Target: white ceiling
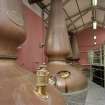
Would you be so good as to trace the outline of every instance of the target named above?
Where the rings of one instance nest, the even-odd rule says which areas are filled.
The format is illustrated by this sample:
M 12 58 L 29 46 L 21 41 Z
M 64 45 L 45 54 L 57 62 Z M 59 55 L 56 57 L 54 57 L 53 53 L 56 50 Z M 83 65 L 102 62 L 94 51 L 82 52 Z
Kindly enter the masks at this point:
M 64 4 L 64 8 L 69 16 L 70 18 L 71 16 L 71 20 L 67 20 L 67 18 L 68 18 L 66 14 L 65 15 L 66 21 L 68 28 L 68 30 L 70 30 L 74 32 L 76 32 L 82 30 L 87 27 L 91 26 L 92 24 L 92 13 L 91 4 L 91 0 L 77 0 L 77 2 L 76 4 L 76 0 L 63 0 Z M 96 20 L 97 20 L 99 24 L 97 25 L 104 27 L 105 21 L 104 23 L 105 19 L 105 0 L 98 0 L 98 6 L 96 10 Z M 50 4 L 49 6 L 51 0 L 43 0 L 43 3 L 46 5 L 48 5 L 47 8 L 49 11 L 50 9 Z M 48 19 L 48 15 L 46 15 L 45 17 L 46 19 L 44 20 L 48 20 L 47 17 Z M 85 9 L 90 9 L 84 12 L 81 11 L 87 10 Z M 77 5 L 78 2 L 78 6 Z M 79 8 L 77 7 L 79 6 Z M 79 11 L 80 8 L 80 12 Z M 81 12 L 81 14 L 79 13 Z M 82 18 L 81 16 L 82 14 Z

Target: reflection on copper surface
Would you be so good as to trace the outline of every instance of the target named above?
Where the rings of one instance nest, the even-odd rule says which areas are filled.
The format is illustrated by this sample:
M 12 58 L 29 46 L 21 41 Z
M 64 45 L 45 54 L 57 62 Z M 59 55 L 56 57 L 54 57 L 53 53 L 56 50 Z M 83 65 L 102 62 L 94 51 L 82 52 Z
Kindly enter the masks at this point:
M 64 79 L 69 78 L 70 78 L 70 72 L 68 71 L 61 71 L 57 73 L 57 77 L 58 75 L 59 77 Z

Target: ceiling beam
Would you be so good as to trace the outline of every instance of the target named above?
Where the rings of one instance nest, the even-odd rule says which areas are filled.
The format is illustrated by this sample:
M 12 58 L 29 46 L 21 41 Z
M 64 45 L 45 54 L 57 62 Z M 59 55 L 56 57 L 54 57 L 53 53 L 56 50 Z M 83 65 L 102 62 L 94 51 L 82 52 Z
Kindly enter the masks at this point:
M 38 6 L 42 9 L 44 9 L 44 12 L 47 14 L 49 14 L 49 10 L 47 9 L 45 4 L 41 2 L 40 1 L 43 1 L 41 0 L 39 1 L 40 0 L 28 0 L 28 1 L 32 3 L 32 2 L 35 3 L 37 1 L 38 1 L 37 3 Z M 75 17 L 76 15 L 77 17 L 80 13 L 79 12 L 75 14 L 66 18 L 66 20 L 68 20 Z M 93 10 L 92 9 L 92 7 L 88 7 L 90 8 L 87 8 L 81 11 L 81 14 L 87 11 Z M 97 9 L 104 11 L 105 11 L 105 8 L 98 5 L 96 8 Z M 64 4 L 68 1 L 69 2 L 72 0 L 68 0 L 64 2 Z
M 82 12 L 82 16 L 86 15 L 88 12 L 92 10 L 92 8 L 88 8 L 82 11 L 80 12 Z M 68 15 L 66 19 L 66 21 L 70 20 L 75 17 L 79 15 L 79 13 L 78 13 L 76 14 L 74 15 L 76 16 L 70 16 Z M 69 28 L 69 26 L 70 26 L 81 18 L 80 16 L 78 17 L 73 21 L 69 24 L 71 25 L 66 26 Z M 47 18 L 43 21 L 47 21 L 48 20 L 48 16 Z M 65 9 L 65 11 L 66 11 L 66 10 Z
M 79 28 L 83 27 L 83 26 L 86 26 L 86 24 L 82 25 L 78 27 L 75 26 L 75 24 L 73 24 L 77 21 L 82 17 L 87 14 L 88 12 L 91 11 L 93 8 L 92 7 L 87 8 L 83 10 L 81 12 L 80 9 L 78 8 L 79 9 L 79 12 L 73 15 L 70 16 L 68 14 L 65 13 L 66 14 L 67 18 L 66 18 L 66 21 L 70 20 L 72 22 L 67 26 L 68 28 L 68 30 L 71 25 L 73 25 L 74 26 L 74 29 L 73 30 L 77 30 Z M 46 13 L 47 15 L 49 15 L 49 10 L 47 9 L 47 6 L 50 6 L 50 3 L 48 5 L 46 5 L 43 2 L 40 2 L 44 0 L 41 0 L 39 1 L 39 0 L 28 0 L 32 4 L 32 3 L 36 3 L 44 11 L 44 13 Z M 105 11 L 105 8 L 98 5 L 96 8 L 96 9 L 102 10 L 101 11 Z M 69 2 L 73 0 L 65 0 L 65 2 L 63 4 L 66 5 Z M 74 21 L 72 21 L 72 18 L 74 18 L 74 17 L 78 16 Z M 98 24 L 101 24 L 103 26 L 103 24 L 105 24 L 105 23 L 101 23 L 98 21 Z M 66 12 L 68 12 L 64 9 L 64 12 L 66 11 Z M 46 22 L 47 21 L 47 19 L 44 20 Z M 88 23 L 87 24 L 89 24 L 90 22 Z M 80 17 L 79 15 L 81 15 Z M 76 0 L 77 1 L 77 0 Z M 47 23 L 46 23 L 47 24 Z
M 82 29 L 89 27 L 87 26 L 91 26 L 92 25 L 92 21 L 90 21 L 84 25 L 82 25 L 78 27 L 77 26 L 77 30 L 78 30 L 83 27 L 85 27 Z M 99 24 L 102 25 L 104 24 L 102 23 L 98 21 L 97 21 L 99 26 Z M 73 29 L 71 30 L 69 31 L 76 31 Z
M 83 13 L 91 10 L 93 8 L 90 7 L 88 8 L 87 8 L 81 11 L 81 15 Z M 79 15 L 80 15 L 79 11 L 78 13 L 77 13 L 73 15 L 68 18 L 66 18 L 66 20 L 69 20 L 69 18 L 73 18 Z
M 105 8 L 98 5 L 97 8 L 98 9 L 104 11 L 105 11 Z
M 85 24 L 81 13 L 78 1 L 76 0 L 75 0 L 76 2 L 77 7 L 81 17 L 83 25 Z
M 79 25 L 81 26 L 77 27 L 77 31 L 78 30 L 83 27 L 83 29 L 86 28 L 92 24 L 92 21 L 89 21 L 89 22 L 83 25 Z M 70 31 L 76 31 L 74 29 Z
M 77 31 L 75 24 L 72 22 L 72 19 L 69 19 L 69 20 L 72 24 L 73 25 L 75 30 Z M 67 17 L 69 17 L 69 16 L 66 10 L 64 8 L 64 11 Z
M 74 23 L 78 21 L 81 17 L 82 16 L 86 15 L 89 11 L 86 12 L 82 14 L 82 15 L 77 17 L 76 19 L 72 21 L 72 23 L 70 23 L 67 27 L 69 28 L 72 24 L 73 23 Z
M 37 5 L 42 9 L 43 9 L 44 12 L 48 15 L 49 15 L 49 10 L 47 9 L 45 4 L 41 2 L 38 2 Z M 80 13 L 76 13 L 78 14 L 75 14 L 71 16 L 67 16 L 66 22 L 69 18 L 69 20 L 74 17 L 79 15 Z M 86 9 L 81 11 L 82 16 L 83 14 L 84 16 L 84 12 L 92 10 L 91 9 L 91 7 L 90 7 Z M 44 20 L 47 21 L 48 17 L 47 19 Z M 69 0 L 69 1 L 70 1 L 71 0 Z

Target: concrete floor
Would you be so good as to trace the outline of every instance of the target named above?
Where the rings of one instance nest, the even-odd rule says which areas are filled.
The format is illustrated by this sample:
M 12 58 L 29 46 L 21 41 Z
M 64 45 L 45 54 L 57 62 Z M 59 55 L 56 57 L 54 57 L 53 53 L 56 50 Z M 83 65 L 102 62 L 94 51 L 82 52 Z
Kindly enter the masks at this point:
M 105 105 L 105 88 L 100 87 L 100 86 L 95 84 L 95 83 L 89 81 L 89 89 L 87 98 L 86 103 L 85 105 Z

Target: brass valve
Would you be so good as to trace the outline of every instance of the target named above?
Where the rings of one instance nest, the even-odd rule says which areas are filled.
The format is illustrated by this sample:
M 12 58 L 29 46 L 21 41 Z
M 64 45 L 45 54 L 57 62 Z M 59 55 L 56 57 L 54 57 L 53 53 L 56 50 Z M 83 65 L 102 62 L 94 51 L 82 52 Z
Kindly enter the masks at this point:
M 43 66 L 44 67 L 41 66 L 40 70 L 37 70 L 36 75 L 36 85 L 35 94 L 42 98 L 46 99 L 47 97 L 48 99 L 47 87 L 49 79 L 49 73 L 47 69 Z

